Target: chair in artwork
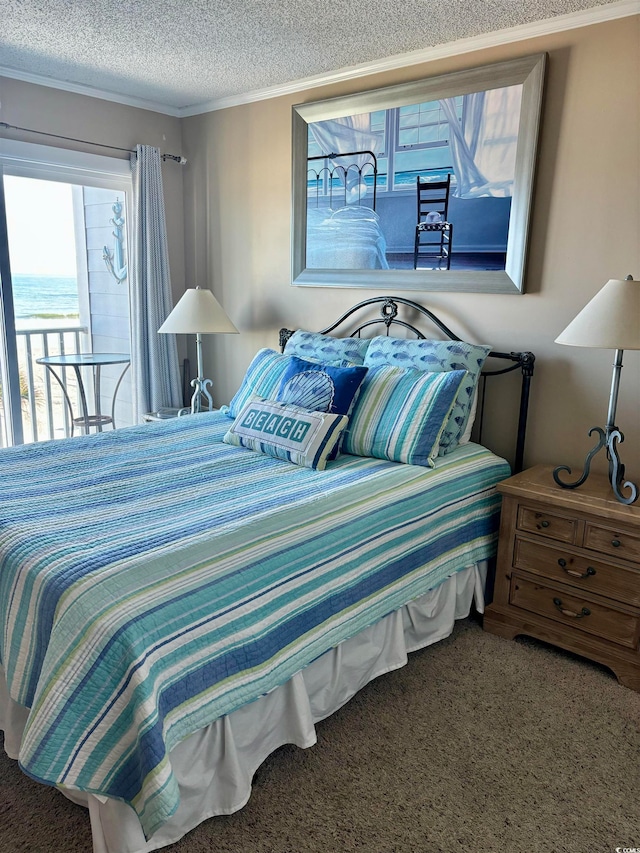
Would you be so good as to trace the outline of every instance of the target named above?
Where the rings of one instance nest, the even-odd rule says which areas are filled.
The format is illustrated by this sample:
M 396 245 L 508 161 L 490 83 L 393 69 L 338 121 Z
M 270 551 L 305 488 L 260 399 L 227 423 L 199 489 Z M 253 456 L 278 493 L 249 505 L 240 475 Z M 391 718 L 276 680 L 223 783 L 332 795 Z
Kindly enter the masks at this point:
M 453 238 L 453 224 L 448 219 L 448 214 L 451 174 L 448 173 L 446 181 L 430 181 L 417 176 L 417 221 L 415 233 L 414 256 L 414 270 L 419 266 L 438 269 L 450 269 Z

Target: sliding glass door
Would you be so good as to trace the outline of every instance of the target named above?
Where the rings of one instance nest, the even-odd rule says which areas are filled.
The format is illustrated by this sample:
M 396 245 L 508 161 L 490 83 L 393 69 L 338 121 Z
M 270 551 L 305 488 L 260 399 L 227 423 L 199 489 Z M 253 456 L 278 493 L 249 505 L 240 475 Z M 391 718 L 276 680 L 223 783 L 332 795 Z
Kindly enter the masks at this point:
M 119 427 L 133 423 L 129 377 L 118 386 L 121 368 L 104 367 L 98 383 L 93 369 L 82 367 L 79 376 L 74 367 L 48 367 L 40 360 L 98 353 L 129 354 L 130 342 L 126 236 L 127 198 L 130 187 L 127 163 L 109 158 L 65 152 L 43 146 L 19 145 L 7 151 L 6 141 L 0 151 L 0 272 L 2 276 L 2 313 L 0 332 L 0 377 L 2 381 L 2 445 L 64 437 L 83 430 L 74 420 L 82 415 L 83 392 L 89 409 L 110 413 Z M 111 409 L 117 389 L 117 409 Z

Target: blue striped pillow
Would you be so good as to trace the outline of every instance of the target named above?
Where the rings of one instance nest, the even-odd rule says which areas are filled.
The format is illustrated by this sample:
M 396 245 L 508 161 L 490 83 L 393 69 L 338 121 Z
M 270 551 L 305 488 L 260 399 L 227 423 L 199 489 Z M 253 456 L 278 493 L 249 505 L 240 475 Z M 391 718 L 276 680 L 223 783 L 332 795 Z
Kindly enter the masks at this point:
M 460 387 L 468 374 L 463 370 L 431 373 L 408 368 L 381 366 L 370 368 L 361 386 L 360 393 L 343 439 L 342 452 L 360 456 L 367 456 L 398 462 L 434 467 L 434 458 L 438 455 L 439 441 Z
M 291 357 L 282 354 L 268 348 L 263 348 L 258 351 L 247 369 L 240 387 L 230 402 L 228 407 L 221 407 L 221 411 L 229 417 L 236 418 L 249 400 L 255 395 L 269 399 L 275 399 L 285 371 L 291 362 Z

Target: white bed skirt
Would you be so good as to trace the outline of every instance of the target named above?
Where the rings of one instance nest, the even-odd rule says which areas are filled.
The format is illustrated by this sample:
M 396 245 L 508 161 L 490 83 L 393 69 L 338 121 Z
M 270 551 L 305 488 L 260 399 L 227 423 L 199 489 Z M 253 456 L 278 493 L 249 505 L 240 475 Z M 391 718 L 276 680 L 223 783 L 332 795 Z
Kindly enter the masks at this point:
M 323 655 L 279 688 L 211 724 L 182 741 L 171 753 L 171 761 L 180 789 L 181 802 L 177 812 L 146 842 L 134 810 L 122 802 L 73 791 L 61 791 L 72 801 L 88 807 L 91 821 L 94 853 L 146 853 L 174 843 L 208 817 L 233 813 L 243 807 L 250 797 L 253 775 L 268 755 L 283 745 L 291 743 L 304 748 L 316 743 L 314 724 L 334 713 L 372 679 L 405 665 L 408 653 L 443 639 L 452 633 L 455 620 L 468 616 L 473 600 L 479 612 L 483 612 L 487 562 L 483 561 L 456 573 L 438 587 Z M 5 730 L 5 752 L 16 759 L 28 711 L 8 698 L 4 674 L 0 667 L 0 728 Z

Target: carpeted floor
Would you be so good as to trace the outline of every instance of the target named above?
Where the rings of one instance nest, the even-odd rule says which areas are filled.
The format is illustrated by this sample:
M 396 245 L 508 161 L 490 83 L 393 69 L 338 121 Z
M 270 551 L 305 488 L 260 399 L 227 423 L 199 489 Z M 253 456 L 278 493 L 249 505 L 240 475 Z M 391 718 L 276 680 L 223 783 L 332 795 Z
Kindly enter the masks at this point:
M 608 670 L 525 638 L 510 642 L 484 633 L 474 620 L 464 620 L 448 640 L 410 656 L 409 666 L 374 681 L 333 717 L 318 725 L 318 745 L 306 751 L 287 746 L 270 757 L 257 773 L 252 797 L 245 809 L 229 817 L 209 820 L 168 850 L 175 853 L 334 853 L 345 851 L 385 853 L 613 853 L 617 847 L 640 847 L 640 695 L 620 686 Z M 91 838 L 87 814 L 56 792 L 31 781 L 2 753 L 0 760 L 0 852 L 5 853 L 91 853 Z

